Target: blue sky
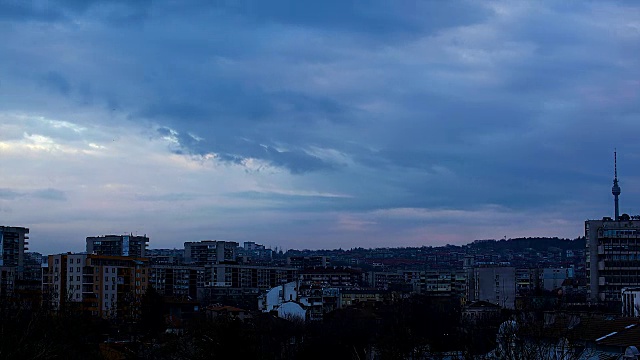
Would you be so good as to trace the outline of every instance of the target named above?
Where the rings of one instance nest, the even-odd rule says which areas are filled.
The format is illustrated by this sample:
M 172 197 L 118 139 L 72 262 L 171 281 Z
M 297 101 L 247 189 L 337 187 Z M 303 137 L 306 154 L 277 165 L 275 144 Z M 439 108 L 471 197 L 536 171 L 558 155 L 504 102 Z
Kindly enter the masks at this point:
M 151 247 L 180 247 L 184 241 L 215 239 L 257 242 L 284 248 L 334 248 L 460 244 L 476 239 L 527 236 L 577 237 L 583 234 L 583 220 L 612 214 L 612 150 L 618 147 L 622 212 L 639 214 L 640 106 L 640 5 L 631 1 L 329 1 L 310 3 L 288 0 L 142 1 L 0 0 L 0 220 L 4 224 L 31 228 L 31 249 L 47 253 L 82 250 L 85 236 L 132 232 L 151 236 Z

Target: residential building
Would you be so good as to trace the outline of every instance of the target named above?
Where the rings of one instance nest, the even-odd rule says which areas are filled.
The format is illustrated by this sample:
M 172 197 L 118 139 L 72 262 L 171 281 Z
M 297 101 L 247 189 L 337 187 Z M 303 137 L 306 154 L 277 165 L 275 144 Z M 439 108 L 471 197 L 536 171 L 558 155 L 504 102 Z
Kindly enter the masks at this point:
M 23 278 L 24 268 L 24 254 L 26 249 L 27 251 L 29 228 L 20 227 L 0 226 L 0 297 L 9 296 L 14 293 L 17 281 Z
M 202 240 L 204 241 L 192 242 L 184 242 L 184 259 L 186 263 L 193 264 L 197 266 L 204 266 L 223 263 L 224 262 L 232 262 L 236 261 L 236 251 L 239 245 L 237 242 L 212 240 L 211 240 Z
M 266 289 L 274 287 L 288 282 L 295 281 L 298 275 L 298 270 L 290 267 L 277 267 L 231 264 L 218 264 L 205 267 L 205 287 L 249 288 Z
M 198 289 L 204 288 L 205 272 L 204 267 L 182 265 L 160 264 L 150 265 L 149 286 L 151 286 L 161 295 L 178 299 L 197 299 L 198 295 Z
M 103 235 L 105 236 L 87 237 L 86 240 L 86 250 L 87 254 L 103 255 L 110 256 L 129 256 L 139 258 L 146 257 L 146 253 L 149 240 L 148 236 L 120 235 Z
M 563 282 L 567 279 L 574 277 L 574 273 L 573 268 L 546 268 L 542 270 L 542 283 L 544 289 L 550 291 L 558 289 L 562 287 Z
M 429 270 L 425 271 L 425 279 L 422 293 L 435 296 L 455 296 L 460 297 L 465 295 L 466 284 L 467 282 L 466 272 L 461 270 L 446 270 Z
M 376 289 L 340 289 L 339 292 L 340 297 L 339 300 L 338 308 L 345 308 L 351 306 L 362 304 L 388 304 L 394 301 L 394 295 L 390 290 Z
M 273 258 L 273 252 L 271 249 L 267 249 L 264 245 L 258 244 L 254 242 L 248 241 L 250 242 L 244 242 L 244 246 L 241 248 L 239 248 L 239 257 L 241 254 L 243 262 L 255 264 L 268 264 L 272 262 Z
M 490 266 L 488 267 L 479 267 L 474 269 L 474 300 L 484 301 L 498 305 L 504 308 L 515 309 L 516 286 L 515 277 L 515 268 L 511 267 L 500 267 Z
M 626 317 L 640 317 L 640 287 L 630 287 L 626 288 L 623 288 L 621 292 L 622 306 L 622 315 Z
M 299 269 L 312 268 L 316 267 L 323 268 L 327 267 L 329 263 L 327 256 L 287 256 L 287 266 L 295 267 Z
M 149 258 L 150 265 L 182 265 L 184 262 L 184 249 L 147 249 L 145 253 L 145 257 Z
M 640 286 L 640 219 L 632 219 L 624 214 L 616 221 L 610 218 L 605 218 L 601 220 L 586 220 L 585 225 L 585 232 L 588 254 L 586 261 L 587 262 L 588 296 L 591 301 L 610 302 L 621 302 L 621 291 L 623 287 Z
M 26 249 L 27 251 L 29 228 L 19 227 L 0 226 L 0 251 L 1 255 L 0 260 L 0 267 L 16 267 L 19 272 L 21 272 L 24 265 L 24 253 Z
M 534 291 L 541 288 L 540 279 L 540 269 L 536 268 L 517 268 L 516 271 L 516 290 L 518 295 L 526 295 L 530 294 Z
M 43 276 L 43 288 L 44 300 L 51 310 L 57 311 L 69 307 L 73 307 L 83 310 L 89 314 L 106 318 L 137 318 L 141 299 L 148 285 L 149 268 L 147 259 L 127 256 L 112 256 L 88 254 L 68 254 L 49 255 L 47 263 L 46 272 Z
M 331 287 L 349 287 L 360 286 L 362 282 L 362 271 L 350 268 L 342 268 L 336 267 L 334 268 L 311 268 L 300 271 L 299 279 L 300 279 L 302 285 L 311 285 Z

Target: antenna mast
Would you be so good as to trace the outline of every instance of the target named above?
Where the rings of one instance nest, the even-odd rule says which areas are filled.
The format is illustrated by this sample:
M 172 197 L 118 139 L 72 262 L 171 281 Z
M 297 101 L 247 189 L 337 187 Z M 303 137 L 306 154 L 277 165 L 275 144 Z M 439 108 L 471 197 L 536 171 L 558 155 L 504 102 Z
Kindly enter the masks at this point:
M 615 221 L 619 221 L 619 196 L 621 192 L 621 189 L 618 183 L 617 172 L 617 150 L 614 149 L 614 178 L 613 182 L 612 193 L 614 196 L 615 217 Z

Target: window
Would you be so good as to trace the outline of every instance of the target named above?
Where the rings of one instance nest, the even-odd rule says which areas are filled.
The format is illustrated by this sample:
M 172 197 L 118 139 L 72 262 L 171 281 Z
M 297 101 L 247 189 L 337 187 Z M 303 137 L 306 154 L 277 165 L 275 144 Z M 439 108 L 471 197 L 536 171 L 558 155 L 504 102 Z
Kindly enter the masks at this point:
M 114 284 L 116 280 L 115 277 L 112 277 L 112 281 Z
M 73 267 L 70 267 L 69 270 L 69 272 L 73 272 Z
M 109 277 L 107 276 L 105 276 L 105 282 L 108 282 Z
M 78 281 L 80 281 L 80 276 L 77 276 L 76 279 Z
M 144 269 L 142 269 L 142 274 L 146 274 L 146 270 Z
M 77 265 L 78 264 L 80 263 L 80 259 L 79 257 L 76 261 Z
M 76 285 L 76 290 L 80 290 L 80 285 Z
M 108 299 L 108 294 L 105 294 L 104 297 L 106 299 Z
M 55 259 L 54 262 L 56 265 L 59 264 L 59 259 Z
M 108 290 L 109 289 L 107 284 L 106 286 L 105 284 L 105 290 Z
M 95 285 L 95 290 L 97 291 L 99 289 L 98 285 Z
M 77 269 L 77 272 L 81 272 L 80 267 L 75 268 Z
M 70 282 L 73 281 L 73 275 L 70 275 L 69 280 Z
M 115 290 L 115 285 L 112 285 L 112 290 Z

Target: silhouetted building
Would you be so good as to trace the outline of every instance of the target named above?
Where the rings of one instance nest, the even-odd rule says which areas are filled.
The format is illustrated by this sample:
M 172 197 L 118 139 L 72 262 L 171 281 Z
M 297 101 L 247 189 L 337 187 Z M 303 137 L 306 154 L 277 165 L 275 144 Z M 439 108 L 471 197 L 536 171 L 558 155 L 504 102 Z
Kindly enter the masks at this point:
M 180 299 L 197 299 L 198 295 L 198 289 L 204 287 L 205 273 L 205 267 L 163 264 L 161 265 L 157 264 L 150 267 L 149 285 L 153 287 L 158 293 L 164 296 Z
M 146 257 L 146 250 L 149 242 L 149 238 L 145 236 L 123 235 L 104 235 L 106 236 L 88 237 L 86 239 L 86 250 L 87 254 L 114 256 Z
M 205 267 L 205 286 L 210 287 L 250 288 L 268 289 L 288 282 L 295 281 L 299 270 L 289 267 L 280 267 L 258 266 L 234 264 L 218 264 Z
M 13 294 L 18 280 L 23 278 L 24 266 L 24 253 L 26 249 L 27 251 L 29 228 L 19 227 L 0 226 L 0 296 L 8 296 Z
M 16 267 L 19 272 L 21 272 L 24 265 L 24 252 L 27 250 L 29 229 L 22 227 L 16 227 L 0 226 L 0 254 L 1 252 L 0 263 L 0 267 Z
M 199 266 L 203 266 L 236 261 L 236 250 L 239 245 L 237 242 L 212 240 L 202 240 L 204 241 L 192 242 L 184 242 L 184 259 L 186 263 L 193 264 Z
M 504 308 L 513 309 L 515 308 L 516 289 L 515 268 L 511 267 L 480 267 L 474 269 L 474 284 L 475 288 L 473 300 L 484 301 L 498 305 Z
M 328 260 L 326 256 L 287 256 L 287 265 L 293 267 L 300 269 L 319 267 L 324 268 L 329 264 Z

